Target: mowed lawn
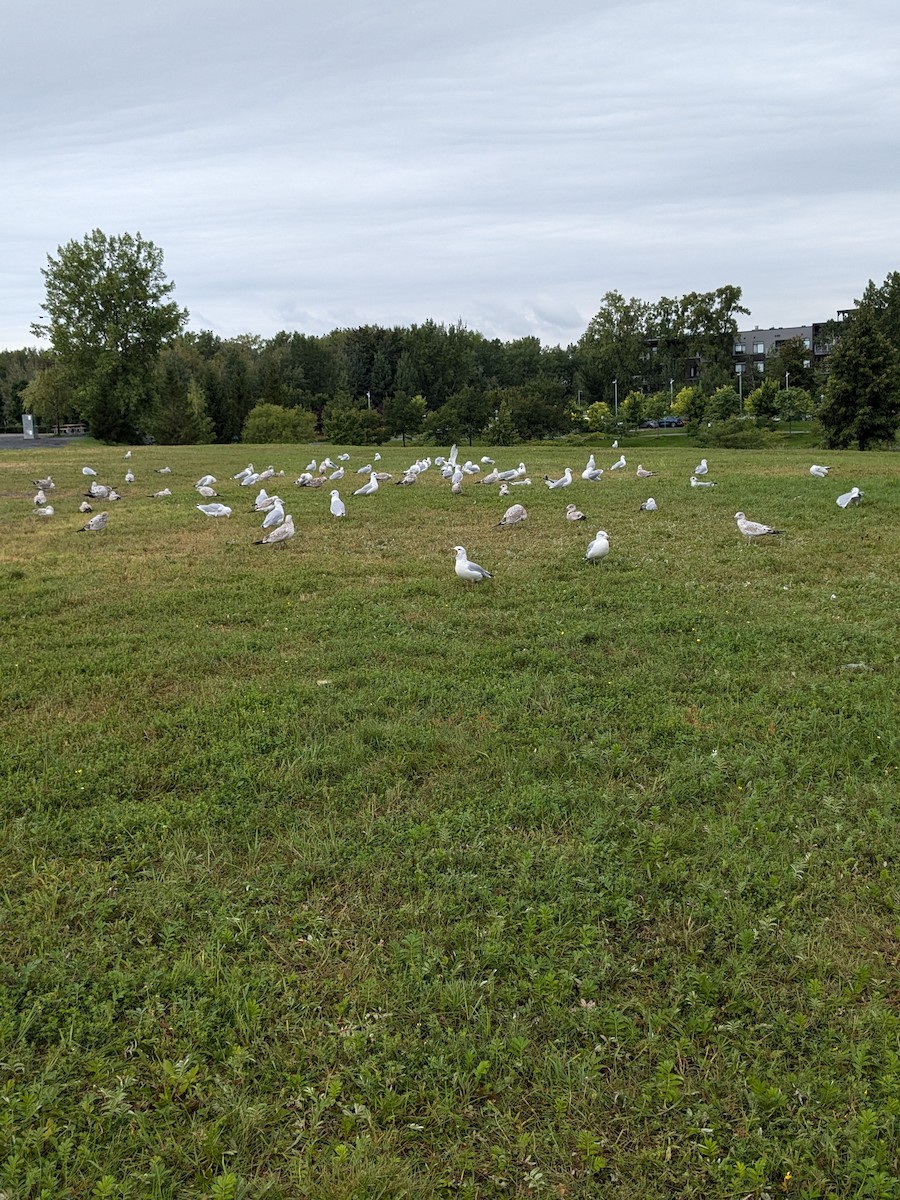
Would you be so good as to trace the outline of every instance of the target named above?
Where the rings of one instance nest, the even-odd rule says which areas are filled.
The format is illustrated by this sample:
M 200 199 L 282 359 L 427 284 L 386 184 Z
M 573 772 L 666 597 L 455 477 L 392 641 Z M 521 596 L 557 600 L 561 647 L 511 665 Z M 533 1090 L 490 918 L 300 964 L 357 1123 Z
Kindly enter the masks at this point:
M 433 466 L 415 486 L 352 497 L 372 450 L 354 450 L 341 488 L 349 516 L 331 518 L 328 493 L 292 483 L 321 446 L 135 448 L 128 487 L 122 450 L 93 446 L 0 454 L 4 708 L 0 1016 L 0 1194 L 8 1198 L 182 1198 L 592 1197 L 897 1197 L 900 1096 L 897 881 L 900 455 L 869 453 L 699 451 L 663 440 L 627 453 L 628 470 L 582 483 L 587 450 L 560 445 L 460 452 L 527 466 L 533 483 L 508 497 L 470 482 L 457 498 Z M 229 478 L 249 462 L 287 472 L 265 486 L 285 497 L 298 533 L 285 547 L 262 547 L 253 496 Z M 102 534 L 77 534 L 86 462 L 124 493 Z M 196 510 L 192 482 L 211 471 L 232 518 L 211 521 Z M 459 543 L 496 578 L 476 588 L 455 578 L 451 548 Z M 786 532 L 747 546 L 735 527 L 737 509 Z M 33 479 L 50 472 L 55 517 L 32 517 Z M 395 474 L 426 450 L 388 446 L 379 465 Z M 611 554 L 595 567 L 582 560 L 591 535 L 608 530 Z M 687 479 L 703 452 L 716 488 L 692 490 Z M 529 520 L 510 530 L 496 524 L 509 503 L 524 502 Z M 834 498 L 857 484 L 866 494 L 860 507 L 841 511 Z M 542 479 L 575 469 L 572 488 L 548 492 Z M 828 480 L 808 476 L 814 460 L 833 464 Z M 589 515 L 583 524 L 563 519 L 569 501 Z M 659 477 L 636 479 L 638 460 Z

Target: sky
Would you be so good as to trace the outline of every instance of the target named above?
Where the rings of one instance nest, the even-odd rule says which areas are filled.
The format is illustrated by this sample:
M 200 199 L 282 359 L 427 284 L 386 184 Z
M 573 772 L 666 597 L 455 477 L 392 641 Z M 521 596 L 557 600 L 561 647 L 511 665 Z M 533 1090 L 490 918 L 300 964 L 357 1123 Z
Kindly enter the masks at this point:
M 140 234 L 161 249 L 175 299 L 190 312 L 189 327 L 228 337 L 292 330 L 318 335 L 336 328 L 458 322 L 491 338 L 535 336 L 550 347 L 576 342 L 610 290 L 649 301 L 734 283 L 743 289 L 743 328 L 802 325 L 831 317 L 900 266 L 900 9 L 895 0 L 844 1 L 596 0 L 341 0 L 156 0 L 150 5 L 107 0 L 0 0 L 0 29 L 6 49 L 0 87 L 0 349 L 34 345 L 30 324 L 41 319 L 47 256 L 92 231 Z

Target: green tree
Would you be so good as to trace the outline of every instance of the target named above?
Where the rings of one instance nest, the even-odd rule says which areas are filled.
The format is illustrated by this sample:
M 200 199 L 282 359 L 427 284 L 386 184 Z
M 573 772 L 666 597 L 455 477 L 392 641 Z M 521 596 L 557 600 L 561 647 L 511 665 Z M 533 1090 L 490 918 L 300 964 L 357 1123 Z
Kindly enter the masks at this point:
M 256 405 L 249 413 L 245 421 L 241 439 L 246 443 L 297 443 L 311 441 L 315 432 L 315 417 L 309 411 L 299 408 L 286 408 L 282 406 L 267 403 Z
M 644 418 L 644 395 L 638 390 L 632 390 L 626 395 L 622 405 L 622 410 L 626 423 L 636 428 Z
M 788 380 L 789 386 L 801 388 L 806 391 L 815 392 L 819 383 L 818 374 L 813 365 L 813 357 L 811 349 L 804 344 L 804 339 L 798 337 L 782 342 L 780 346 L 771 350 L 766 360 L 766 377 L 773 380 L 780 386 Z
M 601 432 L 606 430 L 612 418 L 612 412 L 608 404 L 598 400 L 588 407 L 585 414 L 587 429 L 592 432 Z
M 425 415 L 426 403 L 423 396 L 417 395 L 411 397 L 401 393 L 395 393 L 385 399 L 383 407 L 383 419 L 388 435 L 392 437 L 400 435 L 404 446 L 406 445 L 406 436 L 420 432 Z
M 54 425 L 58 435 L 61 424 L 71 419 L 73 412 L 72 388 L 63 371 L 58 365 L 52 365 L 37 374 L 25 387 L 21 394 L 21 400 L 24 410 L 33 414 L 41 422 Z
M 726 420 L 738 414 L 740 406 L 740 396 L 733 386 L 726 384 L 717 388 L 707 402 L 704 415 L 711 420 Z
M 94 436 L 112 441 L 135 440 L 152 405 L 154 368 L 160 348 L 183 328 L 189 314 L 168 298 L 175 287 L 162 273 L 163 252 L 139 233 L 108 236 L 98 229 L 79 241 L 73 240 L 58 249 L 57 257 L 48 256 L 48 267 L 42 270 L 47 292 L 42 308 L 49 320 L 31 326 L 35 337 L 48 338 L 59 365 L 72 383 L 76 407 L 87 421 Z
M 849 318 L 829 361 L 830 368 L 823 402 L 817 415 L 825 433 L 825 443 L 828 448 L 845 448 L 855 442 L 861 451 L 875 444 L 894 440 L 900 420 L 900 370 L 897 353 L 880 330 L 875 316 L 869 306 L 862 306 Z
M 780 390 L 777 383 L 774 379 L 765 379 L 743 399 L 745 411 L 754 415 L 758 421 L 769 421 L 779 413 L 779 398 Z

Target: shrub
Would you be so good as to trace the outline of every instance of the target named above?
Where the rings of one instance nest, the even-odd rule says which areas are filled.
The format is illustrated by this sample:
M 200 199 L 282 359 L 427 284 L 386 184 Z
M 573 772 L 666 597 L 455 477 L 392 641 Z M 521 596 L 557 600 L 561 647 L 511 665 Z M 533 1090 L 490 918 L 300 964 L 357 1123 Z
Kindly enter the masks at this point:
M 295 443 L 310 441 L 315 436 L 315 418 L 313 414 L 304 409 L 294 408 L 288 409 L 276 404 L 259 404 L 250 411 L 243 426 L 242 439 L 245 443 Z

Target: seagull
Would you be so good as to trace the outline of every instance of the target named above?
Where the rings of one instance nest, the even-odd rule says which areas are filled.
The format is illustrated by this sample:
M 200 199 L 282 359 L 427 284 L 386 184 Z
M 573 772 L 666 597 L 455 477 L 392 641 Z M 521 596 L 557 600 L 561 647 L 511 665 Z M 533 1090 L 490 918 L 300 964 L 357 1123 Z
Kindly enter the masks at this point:
M 43 489 L 38 489 L 38 490 L 33 499 L 33 504 L 36 506 L 44 506 L 47 502 L 46 494 Z
M 640 505 L 640 511 L 657 511 L 657 503 L 653 497 L 650 497 Z
M 224 504 L 218 503 L 211 503 L 209 504 L 199 504 L 195 506 L 199 511 L 203 512 L 207 516 L 216 518 L 221 517 L 230 517 L 232 513 L 232 509 Z
M 344 467 L 339 467 L 332 472 L 328 477 L 329 481 L 334 482 L 340 481 L 344 477 L 345 471 Z
M 381 471 L 383 472 L 373 472 L 375 479 L 381 482 L 385 482 L 390 480 L 393 476 L 389 473 Z
M 811 476 L 823 478 L 827 476 L 831 468 L 829 467 L 815 464 L 810 467 L 809 472 Z
M 206 474 L 197 481 L 194 486 L 197 489 L 215 484 L 217 481 L 216 477 L 210 474 Z
M 353 495 L 371 495 L 378 491 L 379 487 L 379 483 L 374 471 L 371 471 L 369 482 L 363 485 L 354 491 Z
M 617 462 L 610 467 L 610 471 L 615 471 L 620 470 L 625 468 L 626 464 L 626 460 L 624 454 L 622 454 Z
M 254 510 L 259 511 L 267 511 L 275 501 L 276 497 L 269 497 L 265 488 L 261 488 L 254 502 Z
M 611 449 L 615 449 L 619 448 L 618 441 L 614 440 L 611 445 Z
M 254 472 L 252 472 L 243 477 L 240 482 L 240 486 L 243 487 L 255 486 L 261 479 L 261 475 Z
M 706 459 L 702 458 L 699 463 L 695 468 L 694 474 L 697 476 L 702 476 L 708 474 L 708 465 Z
M 641 464 L 639 464 L 636 473 L 639 478 L 649 478 L 654 476 L 658 473 L 650 471 L 644 469 Z
M 338 462 L 344 462 L 348 461 L 350 457 L 349 453 L 344 453 L 337 456 Z
M 502 483 L 499 488 L 498 495 L 501 497 L 505 497 L 509 495 L 509 487 L 507 483 Z
M 513 479 L 509 481 L 509 486 L 531 486 L 531 482 L 530 478 L 525 478 L 523 479 Z
M 262 529 L 268 529 L 280 525 L 285 519 L 285 514 L 282 502 L 280 500 L 272 506 L 264 518 L 262 525 Z
M 124 458 L 127 460 L 131 458 L 132 456 L 132 452 L 130 449 L 125 453 Z
M 396 482 L 395 486 L 410 486 L 415 484 L 418 478 L 419 472 L 411 469 L 403 473 L 399 479 Z
M 374 456 L 374 461 L 380 461 L 382 457 L 380 453 L 381 452 L 376 452 Z
M 850 492 L 845 493 L 838 497 L 836 502 L 838 506 L 844 509 L 851 505 L 858 505 L 861 497 L 865 494 L 857 487 L 853 487 Z
M 86 476 L 96 476 L 97 472 L 91 467 L 87 466 L 82 468 L 82 474 Z
M 108 499 L 112 489 L 105 485 L 100 484 L 93 480 L 89 486 L 89 490 L 86 494 L 89 498 Z
M 509 527 L 526 520 L 528 515 L 526 509 L 520 504 L 514 504 L 507 509 L 500 521 L 499 525 L 503 527 Z
M 478 583 L 484 580 L 494 578 L 491 574 L 475 563 L 468 560 L 465 548 L 460 545 L 453 548 L 456 555 L 455 572 L 460 579 L 474 583 Z
M 90 518 L 77 532 L 91 531 L 89 532 L 99 531 L 105 529 L 108 523 L 109 516 L 108 512 L 103 511 Z
M 482 479 L 477 482 L 481 485 L 492 485 L 500 481 L 500 472 L 496 469 L 495 469 L 482 477 Z
M 566 519 L 570 521 L 577 521 L 586 520 L 586 515 L 578 509 L 575 504 L 569 504 L 566 508 Z
M 451 480 L 452 487 L 457 489 L 456 495 L 460 492 L 464 476 L 464 472 L 462 468 L 457 465 L 452 471 Z
M 156 469 L 156 473 L 163 474 L 171 474 L 171 468 L 167 466 L 159 469 Z
M 134 474 L 131 470 L 127 470 L 125 474 L 124 480 L 126 484 L 131 484 L 135 482 L 135 478 Z
M 368 464 L 356 470 L 356 473 L 361 474 L 371 474 L 373 468 L 372 464 Z
M 110 501 L 117 501 L 121 499 L 121 495 L 113 488 L 108 489 L 108 494 L 106 498 Z
M 737 512 L 735 518 L 739 531 L 747 538 L 749 542 L 768 535 L 781 535 L 784 531 L 775 529 L 759 522 L 748 520 L 743 512 Z
M 692 475 L 690 479 L 690 485 L 694 488 L 710 488 L 716 486 L 714 482 L 701 480 L 694 475 Z
M 165 488 L 153 494 L 151 498 L 163 498 L 171 496 L 173 494 L 169 488 Z
M 215 489 L 209 486 L 199 486 L 195 489 L 199 495 L 205 499 L 210 499 L 216 497 L 218 494 Z
M 346 508 L 345 504 L 341 498 L 338 490 L 334 488 L 331 492 L 330 510 L 332 515 L 337 518 L 346 516 Z
M 82 501 L 82 502 L 79 506 L 79 511 L 84 514 L 91 513 L 93 510 L 92 506 L 86 501 Z
M 309 473 L 315 473 L 317 470 L 317 461 L 315 458 L 306 466 L 305 471 Z
M 266 469 L 258 474 L 257 481 L 261 481 L 269 479 L 275 476 L 276 472 L 274 466 L 270 464 Z
M 581 474 L 581 478 L 586 481 L 599 481 L 603 474 L 603 469 L 596 467 L 594 455 L 595 454 L 591 453 L 587 465 Z
M 570 468 L 566 466 L 563 476 L 556 480 L 552 480 L 547 476 L 543 477 L 547 488 L 552 490 L 564 488 L 570 486 L 572 482 L 572 473 Z
M 608 534 L 602 530 L 598 530 L 595 536 L 588 546 L 584 557 L 586 561 L 592 562 L 596 562 L 605 557 L 609 552 L 609 547 Z
M 55 485 L 52 476 L 49 475 L 45 478 L 32 481 L 37 488 L 47 491 L 54 489 Z
M 54 508 L 50 504 L 42 507 L 38 507 L 33 510 L 34 514 L 43 517 L 49 517 L 54 515 Z
M 489 465 L 494 465 L 495 460 L 494 460 L 488 456 L 482 456 L 480 460 L 482 464 Z
M 237 481 L 241 481 L 248 476 L 254 473 L 254 469 L 252 464 L 249 464 L 246 468 L 231 477 Z
M 284 517 L 284 522 L 270 531 L 264 538 L 258 540 L 253 544 L 276 544 L 285 542 L 294 536 L 295 530 L 292 516 L 289 514 Z
M 502 481 L 511 481 L 516 478 L 527 474 L 527 469 L 524 463 L 520 462 L 519 466 L 516 468 L 497 473 L 497 480 Z M 487 478 L 481 481 L 486 482 Z

